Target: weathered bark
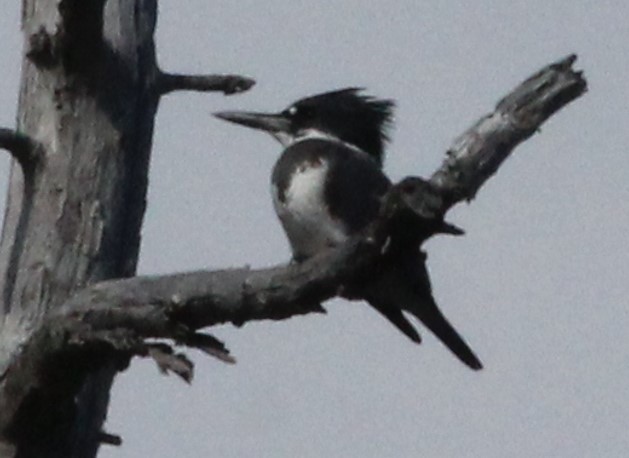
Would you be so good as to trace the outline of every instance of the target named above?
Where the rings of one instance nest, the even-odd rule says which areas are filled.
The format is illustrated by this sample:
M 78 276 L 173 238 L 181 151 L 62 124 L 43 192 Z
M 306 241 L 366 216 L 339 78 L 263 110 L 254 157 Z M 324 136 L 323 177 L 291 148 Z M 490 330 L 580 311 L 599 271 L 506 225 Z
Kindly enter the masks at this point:
M 196 332 L 203 327 L 227 321 L 237 324 L 256 319 L 281 319 L 298 314 L 321 311 L 320 302 L 336 295 L 355 297 L 360 291 L 347 291 L 345 285 L 373 267 L 387 250 L 399 243 L 416 246 L 439 230 L 458 231 L 442 221 L 447 210 L 457 202 L 470 199 L 518 144 L 533 134 L 548 117 L 584 92 L 587 86 L 580 73 L 572 71 L 574 55 L 549 66 L 525 81 L 455 142 L 441 168 L 427 181 L 410 176 L 394 187 L 385 200 L 380 218 L 360 237 L 304 263 L 260 270 L 240 269 L 197 272 L 157 277 L 139 277 L 89 284 L 109 278 L 128 276 L 133 273 L 146 179 L 146 163 L 157 96 L 178 89 L 205 90 L 218 79 L 164 76 L 156 69 L 151 41 L 148 37 L 145 60 L 130 59 L 140 67 L 125 88 L 135 87 L 137 94 L 113 112 L 100 110 L 84 80 L 75 83 L 83 95 L 74 105 L 99 121 L 98 127 L 58 118 L 41 133 L 31 124 L 26 132 L 44 147 L 46 154 L 35 172 L 30 216 L 18 223 L 19 216 L 9 215 L 4 234 L 19 223 L 36 235 L 32 215 L 39 215 L 39 224 L 48 231 L 50 247 L 39 241 L 39 248 L 23 259 L 24 246 L 17 258 L 27 271 L 15 273 L 16 281 L 6 313 L 17 332 L 15 342 L 26 342 L 0 380 L 0 432 L 4 440 L 17 445 L 21 456 L 94 456 L 98 442 L 116 443 L 120 439 L 100 431 L 112 374 L 125 368 L 131 355 L 152 356 L 163 370 L 173 370 L 188 381 L 192 375 L 192 363 L 183 355 L 174 353 L 169 345 L 147 343 L 146 338 L 158 337 L 203 350 L 228 362 L 233 361 L 227 350 L 212 336 Z M 63 419 L 86 419 L 89 430 L 64 429 Z M 44 426 L 50 436 L 31 445 L 26 439 L 34 434 L 33 425 Z M 144 4 L 147 23 L 137 20 L 152 32 L 154 3 Z M 249 84 L 247 79 L 235 82 L 228 77 L 223 88 L 226 93 Z M 76 409 L 72 401 L 78 392 L 91 401 L 84 410 Z M 15 211 L 14 195 L 21 196 L 15 173 L 9 212 Z M 136 210 L 132 219 L 120 216 L 128 209 Z M 29 311 L 28 304 L 36 311 L 23 320 L 21 311 Z M 139 180 L 139 188 L 128 185 L 128 178 Z M 65 181 L 51 180 L 60 169 Z M 121 132 L 130 136 L 132 143 L 122 141 Z M 63 257 L 65 250 L 73 250 L 71 260 Z M 37 282 L 28 282 L 29 275 L 39 275 Z M 60 65 L 62 81 L 68 70 Z M 137 122 L 147 130 L 137 133 Z M 138 29 L 127 32 L 137 38 Z M 50 56 L 41 61 L 50 65 Z M 112 114 L 131 116 L 120 119 Z M 48 88 L 45 97 L 54 95 Z
M 7 362 L 13 352 L 40 324 L 47 312 L 62 303 L 76 290 L 99 280 L 134 275 L 139 243 L 139 235 L 145 203 L 146 173 L 157 100 L 150 90 L 156 67 L 152 34 L 155 15 L 155 5 L 135 10 L 131 2 L 77 1 L 48 1 L 24 0 L 22 26 L 26 39 L 18 116 L 18 130 L 39 142 L 44 150 L 43 161 L 28 175 L 13 166 L 0 255 L 0 284 L 4 301 L 2 362 Z M 33 421 L 33 428 L 18 445 L 19 456 L 90 456 L 96 453 L 100 428 L 105 416 L 109 389 L 115 371 L 106 363 L 85 383 L 76 405 L 60 405 L 55 420 L 41 422 Z
M 214 91 L 223 91 L 226 95 L 234 94 L 248 90 L 254 85 L 254 80 L 236 75 L 192 75 L 180 74 L 160 73 L 159 77 L 156 84 L 156 90 L 163 95 L 179 90 L 191 90 L 203 92 Z
M 570 55 L 565 58 L 553 63 L 531 76 L 498 102 L 494 111 L 478 120 L 475 124 L 455 140 L 451 148 L 447 151 L 446 158 L 442 165 L 430 178 L 431 183 L 440 190 L 447 204 L 447 208 L 462 200 L 470 201 L 487 179 L 496 172 L 501 163 L 509 156 L 515 146 L 538 132 L 542 124 L 551 116 L 568 103 L 582 95 L 588 89 L 582 73 L 571 70 L 577 55 Z
M 7 367 L 15 361 L 22 344 L 40 328 L 48 313 L 63 304 L 75 292 L 102 280 L 132 276 L 135 272 L 140 241 L 140 230 L 146 203 L 147 176 L 154 121 L 160 94 L 156 81 L 163 79 L 156 63 L 153 37 L 157 10 L 156 0 L 23 0 L 22 26 L 25 41 L 16 135 L 7 129 L 0 132 L 0 147 L 7 148 L 22 167 L 12 166 L 0 253 L 0 290 L 2 294 L 0 356 L 0 387 L 7 388 Z M 111 438 L 101 432 L 113 376 L 121 363 L 119 357 L 108 355 L 91 365 L 89 373 L 68 381 L 75 393 L 74 397 L 51 396 L 56 402 L 45 404 L 46 410 L 30 409 L 31 417 L 14 418 L 12 441 L 19 457 L 95 457 L 100 440 L 111 442 Z M 250 85 L 250 80 L 234 77 L 230 85 L 213 89 L 228 92 Z M 0 448 L 0 456 L 11 456 L 14 451 Z M 39 402 L 32 396 L 23 401 L 32 406 Z

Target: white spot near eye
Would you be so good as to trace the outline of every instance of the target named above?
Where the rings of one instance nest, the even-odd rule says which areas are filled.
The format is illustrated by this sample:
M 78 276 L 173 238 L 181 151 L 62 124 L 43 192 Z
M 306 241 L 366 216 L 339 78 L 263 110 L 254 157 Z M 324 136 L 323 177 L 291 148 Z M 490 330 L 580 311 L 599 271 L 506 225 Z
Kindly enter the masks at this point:
M 297 112 L 297 107 L 295 106 L 290 106 L 287 111 L 290 116 L 294 116 Z

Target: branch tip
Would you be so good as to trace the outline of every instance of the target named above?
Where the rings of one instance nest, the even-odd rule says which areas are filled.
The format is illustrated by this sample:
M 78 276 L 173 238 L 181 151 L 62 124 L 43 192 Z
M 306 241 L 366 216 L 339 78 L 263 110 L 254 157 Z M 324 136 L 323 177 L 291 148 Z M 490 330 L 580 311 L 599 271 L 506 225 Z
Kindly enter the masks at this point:
M 121 436 L 114 434 L 108 433 L 104 431 L 100 431 L 98 439 L 101 444 L 103 444 L 115 446 L 121 446 L 123 441 L 122 440 Z
M 248 90 L 255 85 L 255 80 L 248 77 L 237 75 L 204 75 L 174 74 L 161 72 L 157 79 L 157 91 L 159 95 L 164 95 L 177 90 L 185 90 L 205 92 L 222 92 L 226 95 L 230 95 L 240 93 Z

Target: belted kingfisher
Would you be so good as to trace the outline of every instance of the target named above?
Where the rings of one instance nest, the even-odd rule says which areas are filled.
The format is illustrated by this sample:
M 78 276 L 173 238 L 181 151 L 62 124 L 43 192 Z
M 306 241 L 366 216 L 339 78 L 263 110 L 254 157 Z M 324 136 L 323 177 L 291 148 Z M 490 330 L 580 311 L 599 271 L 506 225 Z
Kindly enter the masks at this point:
M 358 233 L 377 217 L 382 197 L 393 186 L 382 170 L 384 152 L 392 119 L 394 102 L 363 95 L 360 88 L 345 88 L 300 99 L 281 112 L 273 114 L 233 111 L 216 113 L 217 118 L 268 132 L 282 144 L 284 149 L 272 172 L 272 191 L 274 207 L 290 243 L 295 261 L 302 261 L 326 249 L 343 243 L 350 237 Z M 423 251 L 417 249 L 401 255 L 385 266 L 375 279 L 363 287 L 362 296 L 414 342 L 420 343 L 422 339 L 403 313 L 405 311 L 415 316 L 439 338 L 459 359 L 471 368 L 477 370 L 483 368 L 480 361 L 439 310 L 433 298 Z

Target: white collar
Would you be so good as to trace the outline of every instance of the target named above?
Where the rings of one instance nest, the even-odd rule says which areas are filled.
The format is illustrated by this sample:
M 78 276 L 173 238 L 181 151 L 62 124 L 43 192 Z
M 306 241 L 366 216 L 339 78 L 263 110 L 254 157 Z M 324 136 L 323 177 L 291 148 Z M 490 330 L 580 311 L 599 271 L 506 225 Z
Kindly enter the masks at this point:
M 282 132 L 271 132 L 274 138 L 280 142 L 284 148 L 286 148 L 300 142 L 308 140 L 319 139 L 330 141 L 346 147 L 355 151 L 366 155 L 370 157 L 369 154 L 354 144 L 348 143 L 333 135 L 314 128 L 310 128 L 298 132 L 295 136 Z

